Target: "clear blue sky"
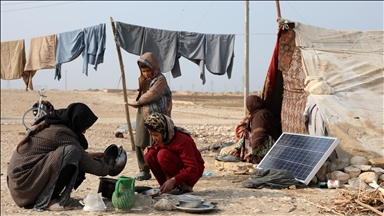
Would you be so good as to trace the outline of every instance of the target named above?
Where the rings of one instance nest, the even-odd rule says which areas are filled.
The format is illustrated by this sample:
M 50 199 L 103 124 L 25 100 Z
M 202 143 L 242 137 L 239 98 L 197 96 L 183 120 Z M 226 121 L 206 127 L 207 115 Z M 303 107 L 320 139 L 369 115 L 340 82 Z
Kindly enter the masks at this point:
M 82 55 L 71 62 L 62 64 L 62 77 L 60 81 L 54 79 L 54 69 L 38 70 L 33 80 L 34 88 L 40 88 L 64 90 L 79 90 L 113 88 L 122 88 L 120 67 L 110 22 L 110 17 L 117 21 L 140 26 L 175 31 L 185 31 L 212 34 L 236 34 L 235 55 L 232 78 L 228 80 L 227 75 L 219 76 L 213 75 L 206 70 L 206 82 L 204 86 L 199 77 L 199 67 L 182 57 L 180 61 L 182 73 L 181 77 L 173 78 L 170 74 L 166 76 L 172 90 L 178 91 L 231 92 L 244 90 L 244 79 L 245 1 L 153 1 L 128 1 L 106 2 L 98 1 L 92 2 L 78 1 L 74 2 L 42 1 L 1 1 L 1 41 L 7 41 L 25 39 L 27 54 L 31 38 L 66 32 L 96 25 L 106 22 L 107 39 L 106 50 L 103 63 L 99 65 L 96 72 L 90 64 L 87 76 L 82 73 Z M 339 2 L 329 1 L 320 2 L 290 1 L 280 1 L 281 14 L 283 18 L 324 28 L 344 30 L 383 30 L 383 13 L 384 7 L 382 1 L 343 1 Z M 275 1 L 249 1 L 249 91 L 261 91 L 276 41 L 277 26 L 276 22 L 277 14 Z M 127 89 L 136 89 L 138 85 L 137 80 L 139 73 L 136 61 L 139 57 L 121 49 L 126 77 Z M 22 79 L 7 81 L 1 79 L 1 88 L 11 88 L 22 89 L 24 85 Z

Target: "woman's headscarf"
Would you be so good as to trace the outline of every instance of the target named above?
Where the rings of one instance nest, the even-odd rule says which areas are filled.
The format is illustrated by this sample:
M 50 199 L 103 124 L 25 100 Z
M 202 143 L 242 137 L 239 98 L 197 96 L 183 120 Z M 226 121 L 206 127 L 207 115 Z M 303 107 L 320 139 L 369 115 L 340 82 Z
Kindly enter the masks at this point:
M 86 149 L 88 148 L 88 143 L 83 133 L 82 132 L 86 129 L 84 128 L 90 127 L 96 122 L 98 118 L 92 111 L 88 106 L 82 103 L 72 103 L 65 109 L 54 110 L 51 114 L 49 114 L 38 120 L 35 124 L 37 125 L 41 121 L 45 120 L 48 125 L 55 124 L 61 124 L 66 126 L 72 130 L 78 137 L 80 143 L 83 148 Z
M 190 133 L 185 129 L 181 127 L 174 126 L 172 119 L 165 115 L 160 113 L 153 113 L 145 120 L 144 125 L 148 130 L 158 132 L 163 135 L 162 136 L 164 145 L 168 143 L 173 139 L 175 131 L 181 132 L 186 134 L 190 136 Z
M 246 107 L 250 114 L 252 119 L 252 117 L 258 110 L 266 108 L 265 105 L 264 101 L 259 96 L 255 95 L 251 95 L 247 97 L 246 102 Z

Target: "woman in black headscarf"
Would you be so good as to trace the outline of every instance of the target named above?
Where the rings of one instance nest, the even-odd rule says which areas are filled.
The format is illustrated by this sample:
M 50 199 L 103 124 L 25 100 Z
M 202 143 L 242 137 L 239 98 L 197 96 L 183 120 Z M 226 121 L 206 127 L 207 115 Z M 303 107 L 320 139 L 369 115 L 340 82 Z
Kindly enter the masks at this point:
M 103 152 L 93 153 L 87 153 L 88 143 L 84 135 L 86 131 L 95 123 L 98 118 L 90 109 L 88 106 L 82 103 L 72 103 L 65 109 L 55 110 L 37 121 L 35 129 L 29 132 L 18 145 L 9 163 L 7 174 L 7 180 L 10 193 L 13 199 L 18 206 L 23 207 L 33 206 L 35 210 L 41 211 L 45 209 L 52 210 L 67 210 L 71 208 L 65 204 L 69 198 L 72 190 L 77 188 L 85 178 L 85 173 L 88 173 L 100 176 L 104 176 L 108 174 L 110 168 L 101 158 L 105 156 Z
M 236 146 L 230 153 L 231 155 L 240 156 L 241 160 L 251 162 L 257 164 L 261 161 L 270 149 L 281 134 L 281 128 L 278 121 L 275 117 L 272 112 L 267 109 L 263 100 L 259 96 L 255 95 L 251 95 L 247 97 L 246 104 L 248 114 L 242 122 L 244 126 L 242 130 L 240 130 L 239 134 L 240 138 Z

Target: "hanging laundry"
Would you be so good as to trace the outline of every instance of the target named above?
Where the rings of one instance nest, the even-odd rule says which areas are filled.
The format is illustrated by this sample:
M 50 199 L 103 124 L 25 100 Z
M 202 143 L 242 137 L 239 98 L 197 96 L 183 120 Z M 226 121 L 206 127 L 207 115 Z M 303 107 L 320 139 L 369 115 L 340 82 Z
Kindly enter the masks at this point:
M 199 65 L 200 69 L 200 79 L 203 81 L 202 84 L 205 84 L 206 81 L 205 76 L 205 34 L 192 32 L 186 32 L 183 31 L 179 32 L 179 44 L 178 53 L 182 56 L 193 62 L 198 65 Z
M 115 41 L 118 45 L 129 53 L 137 55 L 141 55 L 146 52 L 151 52 L 155 54 L 158 58 L 159 62 L 159 66 L 162 72 L 167 72 L 171 71 L 173 77 L 175 78 L 181 76 L 181 72 L 178 60 L 179 57 L 177 53 L 177 44 L 178 38 L 177 32 L 158 29 L 148 28 L 135 25 L 128 24 L 120 22 L 115 22 L 116 24 Z
M 1 79 L 6 80 L 10 80 L 19 79 L 21 78 L 24 71 L 24 67 L 26 62 L 25 49 L 25 45 L 24 40 L 13 40 L 15 41 L 11 41 L 1 42 Z
M 227 73 L 228 80 L 229 78 L 230 80 L 232 71 L 234 55 L 234 47 L 235 35 L 231 34 L 206 34 L 205 55 L 205 61 L 207 70 L 216 75 L 223 75 Z
M 42 69 L 54 69 L 55 67 L 56 56 L 57 34 L 52 34 L 54 35 L 50 35 L 41 37 L 32 38 L 30 42 L 30 45 L 26 62 L 24 69 L 24 71 L 34 71 Z
M 228 77 L 230 80 L 231 76 L 234 56 L 234 43 L 235 35 L 219 34 L 205 34 L 192 32 L 188 32 L 181 31 L 179 34 L 179 46 L 178 53 L 182 56 L 195 63 L 199 65 L 200 69 L 200 78 L 203 82 L 204 85 L 206 81 L 205 76 L 205 65 L 208 71 L 216 75 L 224 75 L 226 72 Z
M 181 76 L 181 72 L 179 62 L 177 54 L 178 44 L 178 33 L 175 31 L 170 31 L 158 29 L 150 28 L 145 28 L 144 34 L 143 45 L 142 53 L 151 52 L 155 54 L 158 58 L 160 67 L 162 72 L 167 72 L 171 71 L 173 78 Z
M 160 68 L 162 72 L 166 72 L 171 71 L 174 78 L 181 76 L 181 71 L 179 62 L 179 58 L 182 56 L 195 63 L 200 66 L 200 77 L 203 81 L 204 85 L 206 81 L 205 76 L 205 67 L 213 74 L 218 75 L 222 75 L 226 73 L 229 79 L 231 78 L 234 55 L 234 46 L 235 34 L 200 34 L 202 33 L 171 31 L 137 26 L 120 22 L 116 22 L 115 43 L 128 52 L 136 55 L 140 55 L 145 52 L 152 52 L 159 57 Z
M 88 74 L 88 64 L 94 65 L 94 69 L 97 70 L 97 68 L 98 64 L 103 63 L 105 50 L 106 48 L 106 24 L 104 23 L 105 24 L 100 24 L 92 27 L 84 28 L 84 50 L 82 55 L 83 57 L 83 74 L 84 72 L 87 76 Z
M 50 35 L 41 37 L 31 38 L 30 45 L 26 62 L 24 69 L 24 72 L 22 76 L 23 80 L 26 84 L 24 88 L 27 92 L 28 88 L 33 91 L 33 86 L 32 79 L 36 73 L 37 70 L 42 69 L 51 69 L 55 68 L 57 38 L 56 33 L 55 35 Z
M 84 48 L 84 33 L 81 28 L 77 30 L 71 31 L 58 34 L 58 38 L 56 54 L 56 60 L 55 75 L 54 79 L 58 78 L 59 81 L 61 78 L 61 65 L 64 63 L 69 62 L 75 59 L 83 52 Z
M 116 26 L 116 29 L 114 39 L 117 45 L 118 45 L 126 51 L 132 54 L 137 55 L 141 55 L 142 51 L 142 46 L 144 35 L 144 27 L 133 25 L 122 23 L 117 21 L 115 22 Z

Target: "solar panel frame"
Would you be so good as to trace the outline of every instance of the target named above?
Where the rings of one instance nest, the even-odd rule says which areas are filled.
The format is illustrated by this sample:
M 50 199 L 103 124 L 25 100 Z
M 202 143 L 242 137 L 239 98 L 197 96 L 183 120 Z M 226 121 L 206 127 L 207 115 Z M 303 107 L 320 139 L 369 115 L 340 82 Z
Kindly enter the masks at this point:
M 308 185 L 320 168 L 336 147 L 340 141 L 338 138 L 332 137 L 318 136 L 285 132 L 284 131 L 275 143 L 258 165 L 256 169 L 274 169 L 287 170 L 291 172 L 297 181 L 301 182 Z

